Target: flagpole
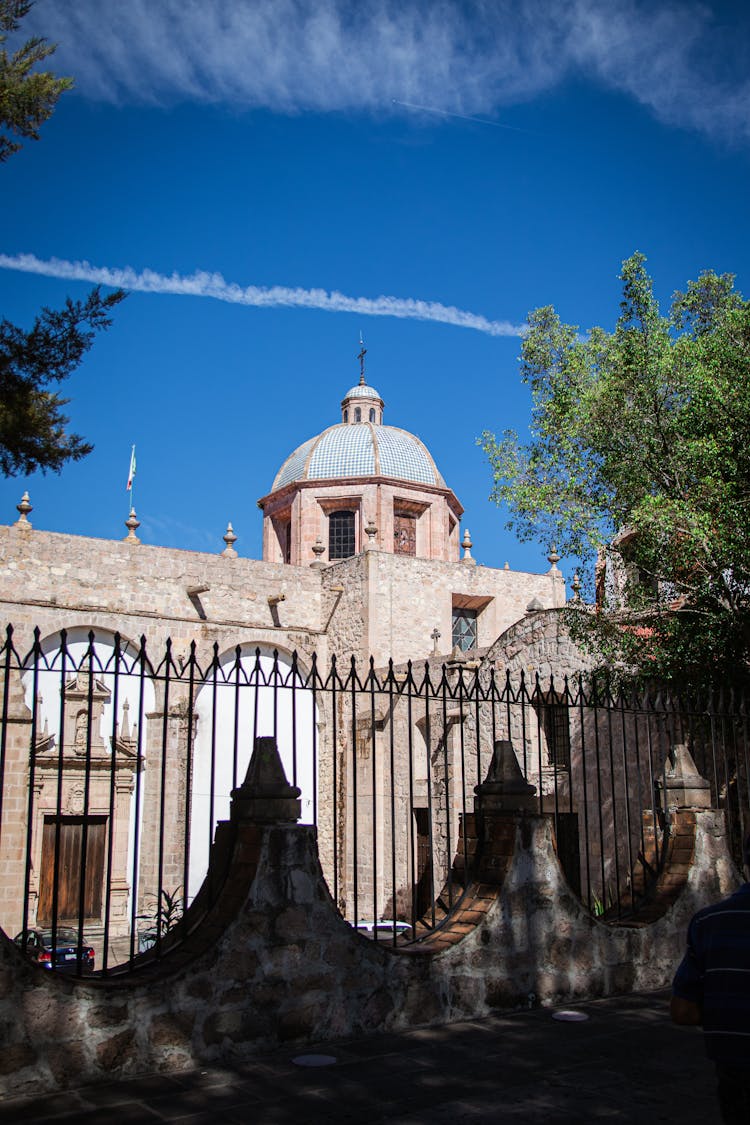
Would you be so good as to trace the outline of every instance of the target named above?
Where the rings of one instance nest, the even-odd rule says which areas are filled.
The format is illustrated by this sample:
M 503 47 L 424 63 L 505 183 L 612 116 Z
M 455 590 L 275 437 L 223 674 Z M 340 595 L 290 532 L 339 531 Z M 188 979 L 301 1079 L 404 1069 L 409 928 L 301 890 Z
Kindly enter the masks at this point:
M 136 473 L 136 457 L 135 453 L 136 447 L 134 443 L 131 448 L 131 453 L 126 490 L 129 494 L 129 504 L 128 517 L 134 509 L 134 480 Z

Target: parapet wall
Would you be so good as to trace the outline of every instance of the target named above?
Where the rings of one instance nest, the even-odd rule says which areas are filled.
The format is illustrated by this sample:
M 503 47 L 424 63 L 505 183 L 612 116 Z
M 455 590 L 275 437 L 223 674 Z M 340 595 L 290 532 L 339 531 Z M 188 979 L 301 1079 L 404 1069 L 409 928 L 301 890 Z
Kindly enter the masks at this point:
M 58 978 L 27 962 L 9 940 L 0 939 L 0 1023 L 4 1045 L 0 1055 L 0 1095 L 60 1089 L 138 1073 L 178 1071 L 212 1061 L 245 1058 L 287 1043 L 300 1044 L 482 1016 L 503 1008 L 564 1003 L 668 984 L 683 951 L 687 923 L 695 910 L 731 891 L 738 878 L 725 849 L 723 814 L 707 810 L 691 812 L 687 823 L 693 848 L 681 848 L 679 871 L 664 873 L 668 892 L 660 918 L 646 925 L 612 926 L 591 917 L 568 888 L 556 859 L 550 820 L 536 816 L 504 817 L 502 831 L 483 829 L 484 847 L 497 851 L 477 867 L 482 881 L 471 886 L 464 907 L 449 918 L 444 940 L 394 950 L 357 935 L 337 913 L 320 870 L 314 828 L 296 825 L 235 824 L 227 879 L 214 907 L 179 949 L 129 975 L 89 981 Z
M 243 558 L 40 531 L 32 527 L 0 527 L 0 605 L 4 622 L 13 621 L 20 646 L 30 646 L 32 630 L 38 625 L 43 636 L 79 625 L 88 629 L 118 631 L 135 642 L 144 633 L 158 650 L 170 636 L 177 651 L 196 639 L 207 648 L 216 640 L 222 650 L 243 642 L 248 634 L 259 643 L 326 655 L 322 626 L 323 602 L 319 575 L 308 568 L 290 567 Z

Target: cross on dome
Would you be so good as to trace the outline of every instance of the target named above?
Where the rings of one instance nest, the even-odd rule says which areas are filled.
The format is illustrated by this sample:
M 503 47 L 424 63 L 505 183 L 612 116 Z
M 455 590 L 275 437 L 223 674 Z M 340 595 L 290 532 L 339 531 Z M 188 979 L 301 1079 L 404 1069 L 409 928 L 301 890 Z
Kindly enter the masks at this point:
M 360 351 L 357 357 L 360 361 L 360 374 L 359 385 L 362 386 L 366 385 L 365 374 L 365 357 L 367 353 L 361 332 L 360 333 Z
M 357 356 L 360 364 L 360 372 L 359 383 L 348 391 L 341 402 L 342 412 L 342 423 L 353 425 L 367 423 L 378 425 L 383 425 L 383 415 L 384 403 L 377 390 L 366 383 L 365 372 L 365 357 L 367 352 L 360 332 L 360 351 Z

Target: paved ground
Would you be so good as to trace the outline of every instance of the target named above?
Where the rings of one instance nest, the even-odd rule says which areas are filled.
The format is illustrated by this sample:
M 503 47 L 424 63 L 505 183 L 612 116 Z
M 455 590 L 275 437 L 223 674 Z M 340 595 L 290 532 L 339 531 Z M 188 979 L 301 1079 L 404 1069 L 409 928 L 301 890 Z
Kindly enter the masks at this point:
M 630 1123 L 677 1122 L 681 1125 L 712 1125 L 719 1120 L 713 1089 L 713 1069 L 705 1058 L 700 1031 L 673 1027 L 668 1021 L 666 993 L 636 995 L 575 1005 L 590 1018 L 577 1023 L 553 1019 L 551 1009 L 514 1013 L 437 1028 L 423 1028 L 401 1034 L 284 1050 L 238 1066 L 208 1068 L 176 1076 L 156 1076 L 86 1088 L 37 1099 L 14 1099 L 0 1102 L 0 1125 L 13 1122 L 105 1123 L 113 1125 L 167 1121 L 187 1125 L 250 1123 L 261 1125 L 315 1125 L 326 1122 L 392 1122 L 401 1125 L 454 1125 L 458 1122 Z M 327 1066 L 300 1066 L 293 1059 L 316 1054 L 336 1058 Z

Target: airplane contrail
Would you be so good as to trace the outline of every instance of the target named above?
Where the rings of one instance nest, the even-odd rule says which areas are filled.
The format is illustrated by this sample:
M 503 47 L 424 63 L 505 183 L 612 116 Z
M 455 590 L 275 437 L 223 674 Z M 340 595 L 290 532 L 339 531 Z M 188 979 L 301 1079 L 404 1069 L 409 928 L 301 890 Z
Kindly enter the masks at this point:
M 0 255 L 0 268 L 67 280 L 83 281 L 140 292 L 211 298 L 233 304 L 258 307 L 292 307 L 437 322 L 472 329 L 496 337 L 517 337 L 525 334 L 525 326 L 489 319 L 481 315 L 437 302 L 383 295 L 374 298 L 349 296 L 336 291 L 279 286 L 242 286 L 225 280 L 221 273 L 197 271 L 189 275 L 172 274 L 164 275 L 149 269 L 137 271 L 130 267 L 101 267 L 92 265 L 87 261 L 71 261 L 57 258 L 41 259 L 32 254 Z
M 391 98 L 392 104 L 418 111 L 482 124 L 497 128 L 526 133 L 531 131 L 491 120 L 444 110 L 436 107 L 430 107 L 413 103 L 406 102 Z

